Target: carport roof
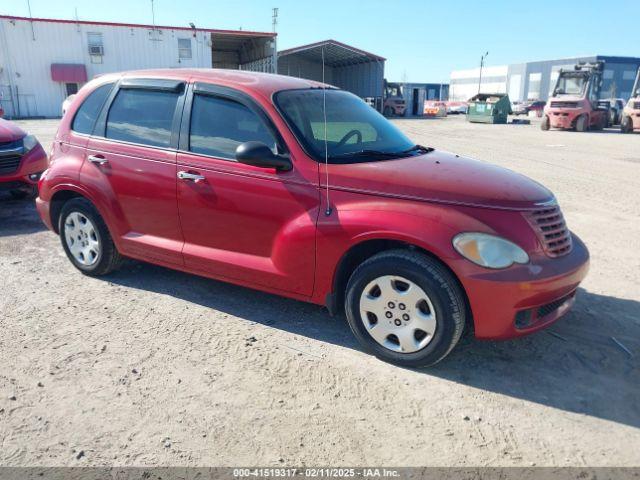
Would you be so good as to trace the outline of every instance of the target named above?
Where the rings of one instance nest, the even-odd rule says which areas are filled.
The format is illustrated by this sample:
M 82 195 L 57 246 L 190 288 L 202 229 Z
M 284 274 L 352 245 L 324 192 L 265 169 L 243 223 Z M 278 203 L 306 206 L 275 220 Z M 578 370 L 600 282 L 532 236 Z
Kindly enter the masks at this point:
M 324 48 L 325 64 L 332 67 L 371 62 L 385 61 L 385 58 L 345 44 L 331 39 L 310 44 L 283 50 L 278 53 L 279 57 L 289 56 L 294 55 L 313 62 L 322 63 L 322 53 Z

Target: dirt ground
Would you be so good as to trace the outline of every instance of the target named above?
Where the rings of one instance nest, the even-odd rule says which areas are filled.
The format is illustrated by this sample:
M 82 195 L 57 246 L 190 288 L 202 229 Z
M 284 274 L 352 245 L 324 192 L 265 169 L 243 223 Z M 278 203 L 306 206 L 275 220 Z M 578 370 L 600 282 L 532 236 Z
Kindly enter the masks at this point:
M 84 278 L 67 260 L 56 236 L 41 225 L 32 202 L 0 199 L 0 465 L 164 465 L 233 466 L 237 465 L 532 466 L 638 466 L 640 460 L 640 135 L 622 135 L 612 130 L 599 133 L 541 132 L 536 125 L 473 125 L 454 117 L 438 120 L 398 120 L 396 124 L 418 142 L 510 167 L 543 183 L 555 191 L 571 228 L 587 243 L 592 255 L 591 273 L 581 289 L 573 312 L 547 331 L 512 342 L 480 342 L 467 337 L 444 362 L 428 370 L 408 370 L 386 364 L 360 351 L 343 318 L 332 318 L 318 307 L 137 262 L 103 279 Z M 18 122 L 49 145 L 56 126 L 56 120 Z

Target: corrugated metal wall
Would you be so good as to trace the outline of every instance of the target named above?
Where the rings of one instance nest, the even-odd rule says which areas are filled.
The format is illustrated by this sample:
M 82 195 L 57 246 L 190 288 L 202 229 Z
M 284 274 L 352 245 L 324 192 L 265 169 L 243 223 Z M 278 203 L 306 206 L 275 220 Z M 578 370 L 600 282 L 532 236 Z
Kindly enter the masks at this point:
M 374 61 L 346 66 L 325 67 L 325 82 L 353 93 L 361 97 L 382 97 L 384 82 L 384 61 L 372 62 Z M 322 64 L 291 55 L 279 57 L 278 66 L 278 73 L 286 75 L 318 81 L 322 81 Z
M 0 19 L 0 91 L 3 97 L 0 101 L 8 116 L 61 116 L 61 103 L 67 97 L 63 84 L 51 80 L 50 67 L 52 63 L 73 63 L 85 65 L 89 79 L 99 74 L 136 69 L 153 68 L 211 67 L 211 41 L 209 32 L 197 31 L 194 37 L 192 32 L 182 30 L 138 28 L 119 26 L 92 25 Z M 100 64 L 88 54 L 87 33 L 102 32 L 104 51 Z M 191 38 L 192 59 L 178 59 L 178 38 Z

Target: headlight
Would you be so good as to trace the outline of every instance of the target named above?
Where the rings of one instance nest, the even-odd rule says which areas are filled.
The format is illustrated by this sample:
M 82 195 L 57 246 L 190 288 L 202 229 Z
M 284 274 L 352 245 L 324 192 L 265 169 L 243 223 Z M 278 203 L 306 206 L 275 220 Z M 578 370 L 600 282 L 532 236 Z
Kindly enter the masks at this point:
M 453 239 L 453 245 L 457 252 L 467 259 L 474 263 L 483 267 L 497 269 L 507 268 L 514 263 L 525 264 L 529 262 L 529 258 L 526 252 L 516 244 L 505 239 L 490 234 L 469 232 L 456 235 Z
M 36 147 L 39 143 L 37 139 L 34 135 L 28 134 L 30 135 L 26 135 L 23 139 L 23 145 L 25 152 L 25 153 L 31 150 Z

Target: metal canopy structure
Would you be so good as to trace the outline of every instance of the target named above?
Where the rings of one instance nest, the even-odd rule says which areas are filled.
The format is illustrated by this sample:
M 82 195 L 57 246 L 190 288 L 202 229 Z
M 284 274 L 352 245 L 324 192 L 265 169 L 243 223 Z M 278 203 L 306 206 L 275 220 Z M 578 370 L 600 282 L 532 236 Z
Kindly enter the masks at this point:
M 323 54 L 324 56 L 324 78 L 325 82 L 351 92 L 363 98 L 382 98 L 384 82 L 384 68 L 385 58 L 343 43 L 331 39 L 284 50 L 278 52 L 278 73 L 318 81 L 323 81 Z
M 312 62 L 321 63 L 324 48 L 325 65 L 333 67 L 337 67 L 372 62 L 385 62 L 385 58 L 330 39 L 331 40 L 327 40 L 281 51 L 277 54 L 282 58 L 290 55 L 294 55 Z

